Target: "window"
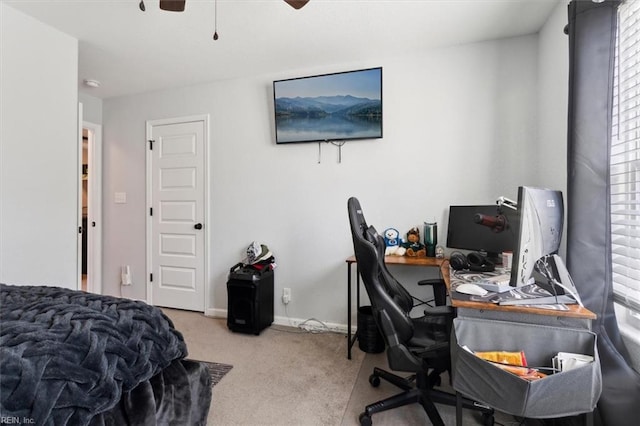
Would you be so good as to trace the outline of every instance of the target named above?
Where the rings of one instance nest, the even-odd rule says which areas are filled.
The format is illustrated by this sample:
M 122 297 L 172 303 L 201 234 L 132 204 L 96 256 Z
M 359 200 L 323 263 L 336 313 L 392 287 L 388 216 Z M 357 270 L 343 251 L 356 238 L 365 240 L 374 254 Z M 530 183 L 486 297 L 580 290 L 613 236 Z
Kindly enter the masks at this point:
M 615 301 L 629 309 L 632 316 L 640 320 L 640 1 L 627 1 L 619 6 L 618 32 L 615 71 L 612 137 L 610 157 L 611 225 L 613 287 Z

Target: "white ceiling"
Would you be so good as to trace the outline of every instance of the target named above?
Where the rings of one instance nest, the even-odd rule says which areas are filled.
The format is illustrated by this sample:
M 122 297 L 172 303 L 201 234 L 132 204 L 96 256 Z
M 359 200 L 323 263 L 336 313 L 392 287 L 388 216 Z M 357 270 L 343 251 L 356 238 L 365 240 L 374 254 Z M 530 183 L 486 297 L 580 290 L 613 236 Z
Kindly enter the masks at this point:
M 311 0 L 303 9 L 295 10 L 281 0 L 217 0 L 217 17 L 218 41 L 213 41 L 215 0 L 188 0 L 183 13 L 160 11 L 157 0 L 145 0 L 146 12 L 140 11 L 137 0 L 0 0 L 9 5 L 79 40 L 79 90 L 100 99 L 218 80 L 291 70 L 290 78 L 297 76 L 295 70 L 357 62 L 376 62 L 376 58 L 386 58 L 435 47 L 536 33 L 561 0 Z M 103 84 L 97 89 L 83 88 L 82 79 L 97 79 Z

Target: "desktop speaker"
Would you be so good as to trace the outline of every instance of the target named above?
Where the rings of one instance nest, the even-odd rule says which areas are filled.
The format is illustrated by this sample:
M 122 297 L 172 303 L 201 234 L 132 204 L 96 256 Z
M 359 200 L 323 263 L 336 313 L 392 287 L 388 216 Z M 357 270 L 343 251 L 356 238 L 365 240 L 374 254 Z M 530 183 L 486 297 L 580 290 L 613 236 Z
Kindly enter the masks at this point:
M 274 278 L 273 271 L 268 268 L 262 271 L 257 271 L 246 266 L 237 270 L 232 270 L 229 275 L 229 279 L 227 283 L 228 301 L 227 325 L 230 330 L 236 332 L 251 333 L 257 335 L 265 328 L 272 324 L 274 317 Z

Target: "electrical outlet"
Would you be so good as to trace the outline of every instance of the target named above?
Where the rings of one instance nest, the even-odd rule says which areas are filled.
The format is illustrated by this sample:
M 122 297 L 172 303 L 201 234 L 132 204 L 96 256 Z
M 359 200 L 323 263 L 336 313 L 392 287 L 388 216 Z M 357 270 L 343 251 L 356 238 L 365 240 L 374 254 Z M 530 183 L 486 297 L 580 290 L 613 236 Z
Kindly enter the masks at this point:
M 130 267 L 129 265 L 125 265 L 121 267 L 121 285 L 125 286 L 129 286 L 132 285 L 132 279 Z
M 285 305 L 289 303 L 291 300 L 291 289 L 289 288 L 284 288 L 283 291 L 282 297 L 282 301 Z

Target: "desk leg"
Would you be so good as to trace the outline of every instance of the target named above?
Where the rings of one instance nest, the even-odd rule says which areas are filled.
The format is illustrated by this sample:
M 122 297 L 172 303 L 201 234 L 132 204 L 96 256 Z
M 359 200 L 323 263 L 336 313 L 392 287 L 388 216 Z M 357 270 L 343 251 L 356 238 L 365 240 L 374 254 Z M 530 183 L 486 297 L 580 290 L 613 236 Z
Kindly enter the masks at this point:
M 350 361 L 351 357 L 351 349 L 352 345 L 351 336 L 351 281 L 351 263 L 347 261 L 348 269 L 348 277 L 347 282 L 348 286 L 347 309 L 347 317 L 348 315 L 347 321 L 348 331 L 347 352 L 347 356 Z
M 348 267 L 347 288 L 348 293 L 347 302 L 348 306 L 347 311 L 348 318 L 347 319 L 348 334 L 347 351 L 347 358 L 351 360 L 351 350 L 353 345 L 357 339 L 357 329 L 352 337 L 351 326 L 351 315 L 352 293 L 352 262 L 347 262 Z M 361 307 L 360 306 L 360 281 L 359 270 L 356 262 L 356 277 L 357 275 L 356 284 L 357 288 L 356 295 L 357 308 Z
M 356 306 L 358 310 L 360 306 L 360 279 L 359 268 L 357 264 L 356 265 L 356 283 L 357 287 L 356 292 Z

